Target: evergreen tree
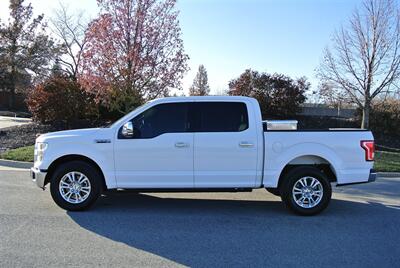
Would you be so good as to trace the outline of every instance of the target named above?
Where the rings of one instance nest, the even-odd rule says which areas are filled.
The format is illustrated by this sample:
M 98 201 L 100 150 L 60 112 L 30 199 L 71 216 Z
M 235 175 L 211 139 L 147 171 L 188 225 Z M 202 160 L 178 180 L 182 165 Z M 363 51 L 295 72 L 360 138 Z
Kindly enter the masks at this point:
M 10 17 L 7 23 L 0 22 L 0 69 L 3 70 L 3 76 L 8 81 L 2 81 L 5 90 L 10 91 L 9 108 L 13 109 L 15 105 L 15 97 L 16 89 L 22 90 L 26 88 L 26 78 L 30 73 L 34 74 L 33 78 L 40 78 L 49 72 L 50 63 L 53 58 L 55 50 L 54 42 L 48 36 L 45 32 L 46 25 L 43 22 L 43 14 L 34 18 L 31 4 L 24 5 L 24 0 L 10 0 Z
M 205 65 L 200 65 L 198 71 L 198 72 L 194 80 L 192 85 L 189 90 L 189 95 L 192 96 L 204 96 L 209 94 L 210 90 L 209 84 L 208 83 L 208 79 L 207 72 L 204 66 Z

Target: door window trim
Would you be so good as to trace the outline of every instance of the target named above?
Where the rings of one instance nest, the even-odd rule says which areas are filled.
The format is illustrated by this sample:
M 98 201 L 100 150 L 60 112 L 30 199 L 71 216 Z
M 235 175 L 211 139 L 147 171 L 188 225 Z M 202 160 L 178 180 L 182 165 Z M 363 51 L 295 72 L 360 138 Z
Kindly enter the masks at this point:
M 247 103 L 242 101 L 198 101 L 190 103 L 192 107 L 189 107 L 189 117 L 191 129 L 191 132 L 198 133 L 238 133 L 243 132 L 249 129 L 250 125 L 249 111 Z M 201 110 L 199 106 L 199 104 L 203 104 L 204 103 L 238 103 L 244 105 L 246 113 L 246 119 L 247 125 L 244 129 L 236 131 L 214 131 L 204 130 L 202 129 L 203 127 L 199 121 L 198 123 L 199 117 L 198 115 L 196 118 L 196 114 L 201 114 Z
M 118 131 L 118 135 L 117 136 L 118 140 L 134 140 L 149 139 L 153 139 L 165 134 L 174 133 L 189 133 L 190 126 L 191 124 L 190 119 L 191 121 L 190 114 L 190 104 L 193 102 L 168 102 L 164 103 L 160 103 L 150 107 L 147 109 L 138 114 L 129 120 L 128 120 L 122 125 L 120 127 Z M 122 136 L 122 131 L 123 125 L 127 122 L 132 121 L 136 118 L 140 116 L 144 113 L 151 109 L 155 108 L 155 107 L 164 105 L 168 105 L 169 104 L 184 104 L 186 109 L 186 119 L 185 130 L 183 131 L 171 131 L 159 133 L 158 135 L 151 137 L 142 137 L 136 138 L 138 137 L 133 137 L 129 138 Z

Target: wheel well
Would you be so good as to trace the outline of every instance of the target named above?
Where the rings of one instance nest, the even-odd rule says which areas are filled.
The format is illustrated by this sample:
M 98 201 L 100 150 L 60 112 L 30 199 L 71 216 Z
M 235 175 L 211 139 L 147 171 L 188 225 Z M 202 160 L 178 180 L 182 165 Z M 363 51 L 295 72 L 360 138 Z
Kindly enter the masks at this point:
M 327 176 L 328 180 L 331 182 L 337 182 L 337 178 L 335 173 L 330 163 L 324 159 L 319 157 L 319 158 L 323 160 L 322 162 L 312 163 L 303 163 L 303 164 L 297 160 L 294 162 L 292 161 L 285 166 L 280 175 L 278 183 L 278 188 L 279 188 L 286 174 L 294 168 L 302 166 L 307 166 L 314 167 L 318 169 Z
M 47 171 L 47 174 L 45 180 L 45 185 L 49 183 L 52 176 L 55 171 L 59 165 L 67 162 L 76 161 L 81 161 L 87 163 L 97 169 L 97 170 L 101 176 L 101 178 L 103 186 L 103 190 L 106 190 L 107 188 L 105 181 L 104 175 L 101 169 L 97 163 L 91 159 L 85 156 L 79 155 L 67 155 L 59 158 L 52 162 Z

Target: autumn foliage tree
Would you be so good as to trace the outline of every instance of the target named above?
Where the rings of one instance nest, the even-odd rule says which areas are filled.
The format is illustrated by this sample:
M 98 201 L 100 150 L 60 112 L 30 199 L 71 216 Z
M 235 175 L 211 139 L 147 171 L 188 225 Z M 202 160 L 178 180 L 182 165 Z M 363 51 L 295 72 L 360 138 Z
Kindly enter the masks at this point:
M 28 95 L 27 103 L 35 121 L 39 121 L 43 123 L 64 122 L 68 125 L 73 122 L 83 119 L 94 118 L 97 114 L 97 107 L 94 102 L 92 97 L 83 89 L 77 81 L 67 75 L 57 74 L 53 74 L 52 76 L 36 86 Z
M 195 77 L 192 85 L 189 89 L 189 95 L 192 96 L 204 96 L 209 94 L 210 90 L 210 88 L 208 82 L 208 77 L 207 72 L 204 66 L 205 65 L 200 65 L 197 73 Z
M 175 8 L 176 0 L 98 0 L 98 4 L 101 10 L 98 18 L 91 22 L 86 33 L 86 44 L 82 56 L 82 72 L 80 76 L 80 80 L 87 90 L 95 95 L 96 101 L 112 110 L 116 110 L 121 113 L 125 113 L 146 100 L 166 95 L 170 88 L 180 88 L 180 80 L 187 69 L 187 61 L 188 57 L 184 52 L 183 42 L 181 38 L 181 31 L 178 20 L 178 12 Z
M 304 77 L 296 80 L 281 74 L 275 74 L 261 73 L 251 70 L 247 70 L 237 78 L 230 81 L 228 94 L 233 95 L 248 96 L 256 98 L 259 102 L 263 117 L 266 119 L 287 119 L 291 117 L 295 117 L 300 110 L 300 105 L 306 100 L 305 92 L 309 89 L 310 85 Z

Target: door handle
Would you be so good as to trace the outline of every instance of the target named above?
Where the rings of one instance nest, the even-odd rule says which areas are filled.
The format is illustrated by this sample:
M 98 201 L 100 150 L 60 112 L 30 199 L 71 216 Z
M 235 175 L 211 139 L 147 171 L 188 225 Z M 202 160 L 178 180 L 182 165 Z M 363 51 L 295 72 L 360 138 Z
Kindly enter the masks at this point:
M 241 147 L 253 147 L 254 145 L 254 144 L 249 142 L 243 141 L 244 142 L 240 142 L 239 145 Z
M 189 144 L 184 142 L 177 142 L 176 144 L 175 142 L 175 147 L 180 148 L 189 147 Z

